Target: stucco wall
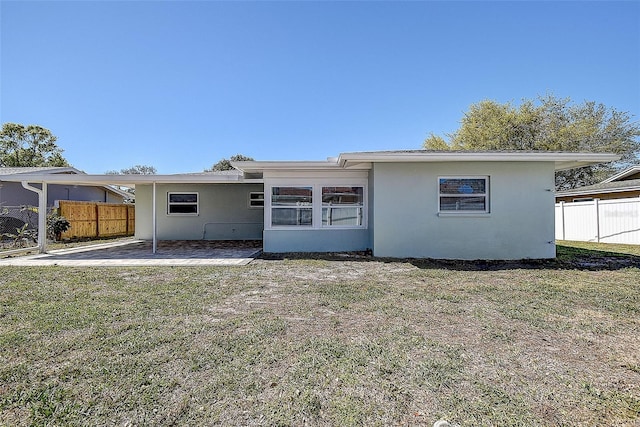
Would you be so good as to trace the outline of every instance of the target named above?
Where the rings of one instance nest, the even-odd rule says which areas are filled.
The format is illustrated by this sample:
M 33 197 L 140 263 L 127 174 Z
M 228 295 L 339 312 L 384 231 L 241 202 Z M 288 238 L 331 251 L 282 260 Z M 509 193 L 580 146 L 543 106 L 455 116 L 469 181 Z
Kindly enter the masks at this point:
M 263 209 L 249 208 L 248 204 L 249 192 L 262 192 L 264 187 L 260 184 L 174 184 L 156 186 L 157 238 L 161 240 L 247 240 L 262 239 L 263 221 Z M 148 240 L 152 238 L 152 185 L 137 185 L 136 190 L 136 238 Z M 199 212 L 198 216 L 182 215 L 167 215 L 167 196 L 167 192 L 199 192 Z
M 289 171 L 273 174 L 265 173 L 265 227 L 263 245 L 264 251 L 276 253 L 287 252 L 322 252 L 345 251 L 361 251 L 371 248 L 371 239 L 370 228 L 372 208 L 367 170 L 355 170 L 351 171 L 337 170 L 335 171 Z M 365 201 L 366 210 L 363 228 L 330 228 L 321 226 L 322 208 L 320 201 L 320 193 L 322 186 L 361 186 L 365 187 Z M 271 227 L 270 204 L 270 193 L 272 186 L 314 186 L 313 227 Z
M 504 259 L 555 258 L 554 229 L 554 192 L 554 165 L 550 162 L 446 162 L 442 163 L 375 163 L 373 177 L 375 202 L 374 209 L 375 227 L 373 237 L 373 248 L 375 256 L 440 258 L 445 259 Z M 476 216 L 438 216 L 438 176 L 488 175 L 490 182 L 489 197 L 490 213 Z
M 329 252 L 360 251 L 370 248 L 369 234 L 367 229 L 350 229 L 332 230 L 326 229 L 276 230 L 272 229 L 264 231 L 263 251 L 270 253 L 295 252 Z

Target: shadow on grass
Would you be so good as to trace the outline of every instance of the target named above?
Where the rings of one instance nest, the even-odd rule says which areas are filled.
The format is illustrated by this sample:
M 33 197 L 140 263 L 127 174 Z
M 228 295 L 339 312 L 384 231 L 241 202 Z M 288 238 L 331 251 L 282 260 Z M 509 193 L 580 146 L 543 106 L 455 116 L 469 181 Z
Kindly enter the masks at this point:
M 557 245 L 557 257 L 553 259 L 494 260 L 452 260 L 405 258 L 390 258 L 374 257 L 368 252 L 322 253 L 263 253 L 257 258 L 265 260 L 312 260 L 366 262 L 409 263 L 421 269 L 443 269 L 461 271 L 491 271 L 521 269 L 559 270 L 584 270 L 591 271 L 606 270 L 610 271 L 628 268 L 640 268 L 640 256 L 610 251 L 594 250 L 561 245 Z

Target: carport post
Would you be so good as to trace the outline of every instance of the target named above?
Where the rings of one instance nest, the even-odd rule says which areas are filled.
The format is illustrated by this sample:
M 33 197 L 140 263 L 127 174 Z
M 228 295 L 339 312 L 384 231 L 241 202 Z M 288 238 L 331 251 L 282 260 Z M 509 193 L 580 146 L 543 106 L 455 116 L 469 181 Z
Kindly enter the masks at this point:
M 157 249 L 157 245 L 156 224 L 156 182 L 153 182 L 152 189 L 152 253 L 155 254 Z
M 21 182 L 23 188 L 37 193 L 39 202 L 38 203 L 38 243 L 39 253 L 46 253 L 46 236 L 47 232 L 46 227 L 47 205 L 47 182 L 41 182 L 42 189 L 39 189 L 30 185 L 25 181 Z
M 47 215 L 47 201 L 48 197 L 47 190 L 47 183 L 43 181 L 42 186 L 42 190 L 39 196 L 39 211 L 38 240 L 38 244 L 40 248 L 39 253 L 46 253 L 47 237 L 47 223 L 46 219 Z

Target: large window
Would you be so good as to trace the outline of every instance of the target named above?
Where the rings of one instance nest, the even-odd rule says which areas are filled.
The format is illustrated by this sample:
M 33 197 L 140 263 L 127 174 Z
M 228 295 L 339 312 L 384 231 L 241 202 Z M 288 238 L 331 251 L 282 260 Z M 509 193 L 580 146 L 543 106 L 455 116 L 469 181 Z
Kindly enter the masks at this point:
M 302 187 L 272 187 L 271 202 L 271 226 L 312 226 L 313 222 L 313 188 L 310 186 Z
M 305 180 L 298 185 L 283 185 L 267 186 L 265 202 L 267 207 L 265 214 L 268 223 L 267 227 L 281 228 L 295 227 L 315 229 L 346 228 L 366 228 L 367 224 L 366 189 L 366 183 L 361 180 L 343 183 L 335 180 L 324 183 L 311 183 Z
M 198 215 L 199 211 L 198 197 L 198 193 L 175 193 L 172 192 L 168 193 L 167 212 L 170 215 Z
M 357 227 L 363 225 L 364 189 L 360 186 L 355 187 L 340 186 L 322 187 L 322 227 Z
M 489 209 L 488 190 L 489 180 L 486 175 L 481 177 L 439 177 L 439 211 L 443 213 L 466 213 L 470 212 L 483 213 L 488 213 Z

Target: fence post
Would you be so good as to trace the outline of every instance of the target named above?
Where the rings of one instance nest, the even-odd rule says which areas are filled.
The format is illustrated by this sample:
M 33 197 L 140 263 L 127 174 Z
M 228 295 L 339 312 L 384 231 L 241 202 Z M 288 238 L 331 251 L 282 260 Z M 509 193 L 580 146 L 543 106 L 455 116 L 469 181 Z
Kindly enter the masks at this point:
M 599 200 L 601 199 L 595 198 L 594 201 L 595 210 L 596 214 L 596 238 L 597 242 L 600 242 L 600 223 L 599 218 L 600 220 L 599 209 Z
M 561 216 L 562 236 L 562 240 L 566 240 L 566 236 L 565 217 L 565 210 L 564 201 L 560 201 Z
M 97 202 L 94 207 L 95 208 L 96 226 L 96 237 L 100 237 L 100 223 L 99 206 Z

